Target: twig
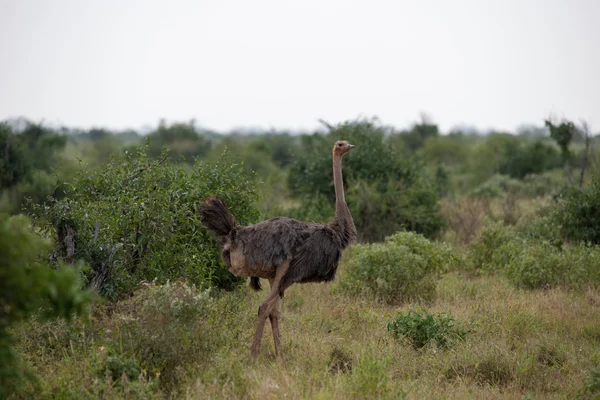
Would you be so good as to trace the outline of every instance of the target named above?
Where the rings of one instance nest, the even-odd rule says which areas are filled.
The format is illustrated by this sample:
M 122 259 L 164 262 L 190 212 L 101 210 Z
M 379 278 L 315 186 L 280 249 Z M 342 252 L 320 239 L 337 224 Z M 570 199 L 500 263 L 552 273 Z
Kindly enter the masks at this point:
M 151 168 L 153 164 L 148 163 L 146 166 L 139 169 L 125 178 L 125 181 L 129 181 L 136 178 L 138 176 L 143 172 Z M 165 154 L 162 158 L 157 161 L 156 165 L 159 165 L 163 163 L 167 158 L 167 154 Z

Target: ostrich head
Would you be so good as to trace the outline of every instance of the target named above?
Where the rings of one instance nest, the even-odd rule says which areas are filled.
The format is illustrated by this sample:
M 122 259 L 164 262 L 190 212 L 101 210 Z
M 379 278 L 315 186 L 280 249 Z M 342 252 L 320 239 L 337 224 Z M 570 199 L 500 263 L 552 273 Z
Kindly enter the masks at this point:
M 333 148 L 333 154 L 338 156 L 342 156 L 349 152 L 352 149 L 356 147 L 356 146 L 351 144 L 347 141 L 343 140 L 336 142 Z

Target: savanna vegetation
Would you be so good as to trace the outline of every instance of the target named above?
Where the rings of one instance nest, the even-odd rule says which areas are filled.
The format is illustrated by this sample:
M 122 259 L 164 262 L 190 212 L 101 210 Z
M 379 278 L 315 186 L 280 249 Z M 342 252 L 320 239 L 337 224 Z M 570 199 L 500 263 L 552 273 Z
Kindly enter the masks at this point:
M 600 398 L 600 174 L 597 140 L 585 123 L 551 119 L 510 132 L 440 131 L 435 123 L 425 116 L 408 128 L 388 127 L 375 118 L 328 123 L 315 132 L 211 132 L 191 122 L 159 123 L 151 132 L 112 132 L 102 129 L 54 128 L 22 119 L 0 122 L 0 398 L 80 399 L 223 398 L 544 398 Z M 335 210 L 330 147 L 340 138 L 358 146 L 344 161 L 346 200 L 354 218 L 360 241 L 346 250 L 334 283 L 293 285 L 283 299 L 281 328 L 286 364 L 277 360 L 268 328 L 259 361 L 251 362 L 249 346 L 256 324 L 256 309 L 267 293 L 250 291 L 245 279 L 236 278 L 224 268 L 214 239 L 200 222 L 197 209 L 204 198 L 215 194 L 224 199 L 242 225 L 281 215 L 318 222 L 331 222 Z

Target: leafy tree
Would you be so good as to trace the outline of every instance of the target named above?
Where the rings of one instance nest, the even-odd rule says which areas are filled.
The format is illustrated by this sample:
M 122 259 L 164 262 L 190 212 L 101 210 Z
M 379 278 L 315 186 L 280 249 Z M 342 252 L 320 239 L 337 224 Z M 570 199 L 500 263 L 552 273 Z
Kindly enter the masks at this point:
M 0 189 L 4 189 L 12 187 L 18 183 L 27 179 L 30 175 L 31 166 L 28 161 L 25 147 L 21 140 L 13 134 L 12 129 L 6 124 L 0 122 Z
M 314 209 L 308 205 L 315 205 L 314 197 L 322 197 L 328 200 L 329 204 L 334 205 L 335 194 L 332 177 L 331 156 L 330 150 L 336 140 L 345 139 L 356 145 L 358 149 L 346 156 L 343 175 L 347 192 L 347 200 L 352 212 L 361 240 L 371 241 L 380 240 L 403 227 L 434 237 L 442 227 L 442 220 L 438 213 L 438 191 L 433 179 L 426 174 L 424 166 L 420 160 L 403 152 L 388 143 L 387 129 L 372 121 L 364 120 L 360 121 L 345 122 L 331 129 L 327 135 L 317 134 L 301 137 L 302 150 L 297 162 L 292 165 L 288 177 L 288 184 L 292 193 L 303 202 L 296 213 L 299 218 L 303 216 L 302 211 L 306 207 L 314 214 Z M 331 218 L 330 207 L 324 207 L 320 219 L 325 221 Z
M 592 177 L 592 183 L 587 187 L 582 189 L 574 187 L 566 187 L 556 198 L 556 202 L 553 208 L 553 218 L 557 222 L 561 232 L 566 238 L 576 241 L 590 242 L 596 244 L 600 244 L 600 175 L 597 174 Z
M 41 261 L 41 256 L 50 249 L 50 242 L 31 232 L 29 219 L 22 215 L 10 217 L 0 214 L 0 386 L 0 398 L 6 398 L 19 387 L 24 375 L 24 371 L 13 348 L 13 340 L 9 328 L 16 322 L 25 318 L 42 307 L 44 317 L 63 317 L 69 320 L 74 313 L 83 314 L 90 299 L 89 293 L 81 290 L 77 269 L 62 266 L 58 269 L 52 269 Z
M 44 127 L 40 124 L 29 123 L 23 131 L 16 135 L 22 142 L 27 149 L 29 160 L 33 168 L 50 172 L 55 169 L 60 156 L 60 151 L 64 150 L 67 140 L 66 135 L 57 133 L 51 129 Z
M 471 144 L 464 137 L 453 135 L 448 135 L 446 136 L 431 136 L 425 140 L 423 146 L 419 152 L 427 161 L 440 165 L 451 167 L 461 166 L 465 164 L 470 157 L 471 149 Z
M 485 141 L 474 147 L 470 169 L 474 176 L 474 185 L 479 185 L 496 174 L 507 175 L 513 178 L 522 179 L 529 174 L 538 174 L 558 166 L 560 161 L 554 147 L 539 139 L 532 140 L 505 133 L 493 133 L 488 136 Z
M 0 123 L 0 189 L 10 188 L 22 182 L 31 180 L 33 171 L 37 169 L 49 172 L 54 170 L 58 161 L 60 151 L 66 146 L 66 136 L 57 134 L 51 130 L 36 124 L 28 123 L 23 131 L 16 133 L 5 123 Z
M 67 137 L 41 125 L 26 122 L 21 130 L 16 132 L 6 123 L 0 123 L 0 192 L 9 197 L 12 204 L 13 210 L 20 210 L 20 206 L 24 205 L 26 196 L 32 197 L 38 202 L 43 202 L 47 196 L 54 193 L 57 187 L 57 181 L 53 176 L 62 164 L 61 154 L 66 145 Z
M 570 156 L 569 146 L 573 140 L 575 133 L 575 128 L 574 124 L 570 121 L 566 120 L 562 120 L 559 125 L 554 124 L 551 120 L 545 120 L 545 126 L 549 127 L 550 133 L 550 137 L 555 140 L 559 147 L 560 147 L 563 158 L 566 162 Z
M 521 142 L 518 147 L 509 149 L 507 160 L 501 165 L 499 173 L 508 175 L 514 178 L 521 179 L 530 174 L 539 174 L 548 170 L 560 166 L 559 161 L 558 154 L 554 147 L 547 144 L 540 140 L 536 140 L 531 142 Z
M 438 136 L 439 134 L 439 129 L 437 125 L 431 122 L 429 118 L 425 115 L 422 115 L 420 123 L 415 123 L 409 131 L 400 132 L 400 137 L 407 147 L 411 150 L 416 150 L 422 147 L 427 139 Z
M 577 132 L 574 124 L 570 121 L 564 119 L 557 125 L 550 120 L 545 120 L 545 124 L 549 129 L 551 138 L 555 140 L 561 151 L 564 166 L 566 170 L 568 183 L 572 185 L 572 172 L 571 168 L 572 154 L 569 147 L 576 136 Z
M 197 129 L 193 120 L 188 123 L 174 123 L 168 126 L 163 119 L 156 130 L 149 134 L 150 142 L 148 153 L 151 156 L 155 157 L 161 154 L 164 147 L 168 147 L 170 157 L 175 158 L 179 158 L 184 157 L 188 162 L 193 163 L 193 158 L 199 156 L 201 157 L 207 154 L 211 146 L 211 140 L 205 136 L 200 134 Z
M 269 143 L 271 151 L 271 158 L 276 165 L 282 168 L 286 167 L 292 163 L 293 163 L 300 150 L 299 147 L 299 142 L 297 138 L 287 133 L 271 133 L 263 135 L 263 139 Z

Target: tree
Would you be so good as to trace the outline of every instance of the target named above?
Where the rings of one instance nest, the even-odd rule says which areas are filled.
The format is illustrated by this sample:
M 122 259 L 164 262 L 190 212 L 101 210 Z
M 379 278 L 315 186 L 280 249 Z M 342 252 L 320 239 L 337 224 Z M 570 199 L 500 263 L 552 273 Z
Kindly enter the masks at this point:
M 62 164 L 61 154 L 65 147 L 67 140 L 67 136 L 56 132 L 39 124 L 23 121 L 17 132 L 6 123 L 0 123 L 0 192 L 4 192 L 10 198 L 13 209 L 19 211 L 24 204 L 26 197 L 31 197 L 40 202 L 44 202 L 48 195 L 54 194 L 59 184 L 54 175 Z
M 298 209 L 292 210 L 293 216 L 303 219 L 317 218 L 323 223 L 328 218 L 335 198 L 335 193 L 331 176 L 331 147 L 336 140 L 347 140 L 351 143 L 357 145 L 357 150 L 348 156 L 343 173 L 348 201 L 359 235 L 359 241 L 377 241 L 401 229 L 413 230 L 431 237 L 436 235 L 442 227 L 442 220 L 438 213 L 439 192 L 434 179 L 427 175 L 422 160 L 391 145 L 389 141 L 389 129 L 379 124 L 374 120 L 345 121 L 331 128 L 327 134 L 314 134 L 301 137 L 301 154 L 298 159 L 291 167 L 288 177 L 288 184 L 294 196 L 301 200 L 302 204 Z M 321 213 L 314 211 L 321 208 Z
M 10 188 L 18 183 L 27 179 L 30 175 L 31 166 L 26 155 L 26 150 L 21 140 L 13 134 L 12 129 L 6 124 L 0 122 L 0 190 Z
M 188 163 L 193 163 L 193 158 L 198 156 L 202 157 L 207 154 L 211 147 L 211 140 L 205 136 L 199 133 L 194 120 L 184 123 L 179 122 L 167 125 L 164 120 L 161 120 L 157 129 L 153 132 L 149 134 L 150 142 L 148 153 L 151 156 L 156 157 L 162 153 L 164 147 L 168 147 L 170 157 L 178 159 L 184 157 Z
M 425 114 L 421 114 L 421 123 L 415 123 L 408 132 L 400 132 L 400 137 L 408 148 L 414 151 L 422 147 L 425 142 L 428 138 L 439 136 L 439 129 L 437 125 L 433 123 L 429 117 Z
M 570 240 L 579 241 L 596 244 L 600 244 L 600 208 L 600 175 L 596 174 L 592 177 L 592 181 L 589 186 L 582 188 L 571 186 L 565 188 L 556 198 L 556 202 L 552 210 L 553 219 L 558 225 L 563 236 Z
M 552 123 L 554 122 L 550 119 L 545 120 L 545 125 L 550 129 L 550 137 L 555 140 L 561 151 L 564 166 L 567 170 L 567 177 L 570 184 L 572 184 L 572 178 L 570 165 L 571 155 L 569 147 L 574 138 L 576 129 L 574 124 L 570 121 L 564 119 L 558 124 Z
M 581 158 L 579 186 L 580 188 L 583 186 L 586 169 L 587 169 L 590 157 L 591 147 L 590 129 L 587 121 L 583 120 L 581 124 L 584 137 L 585 148 Z

